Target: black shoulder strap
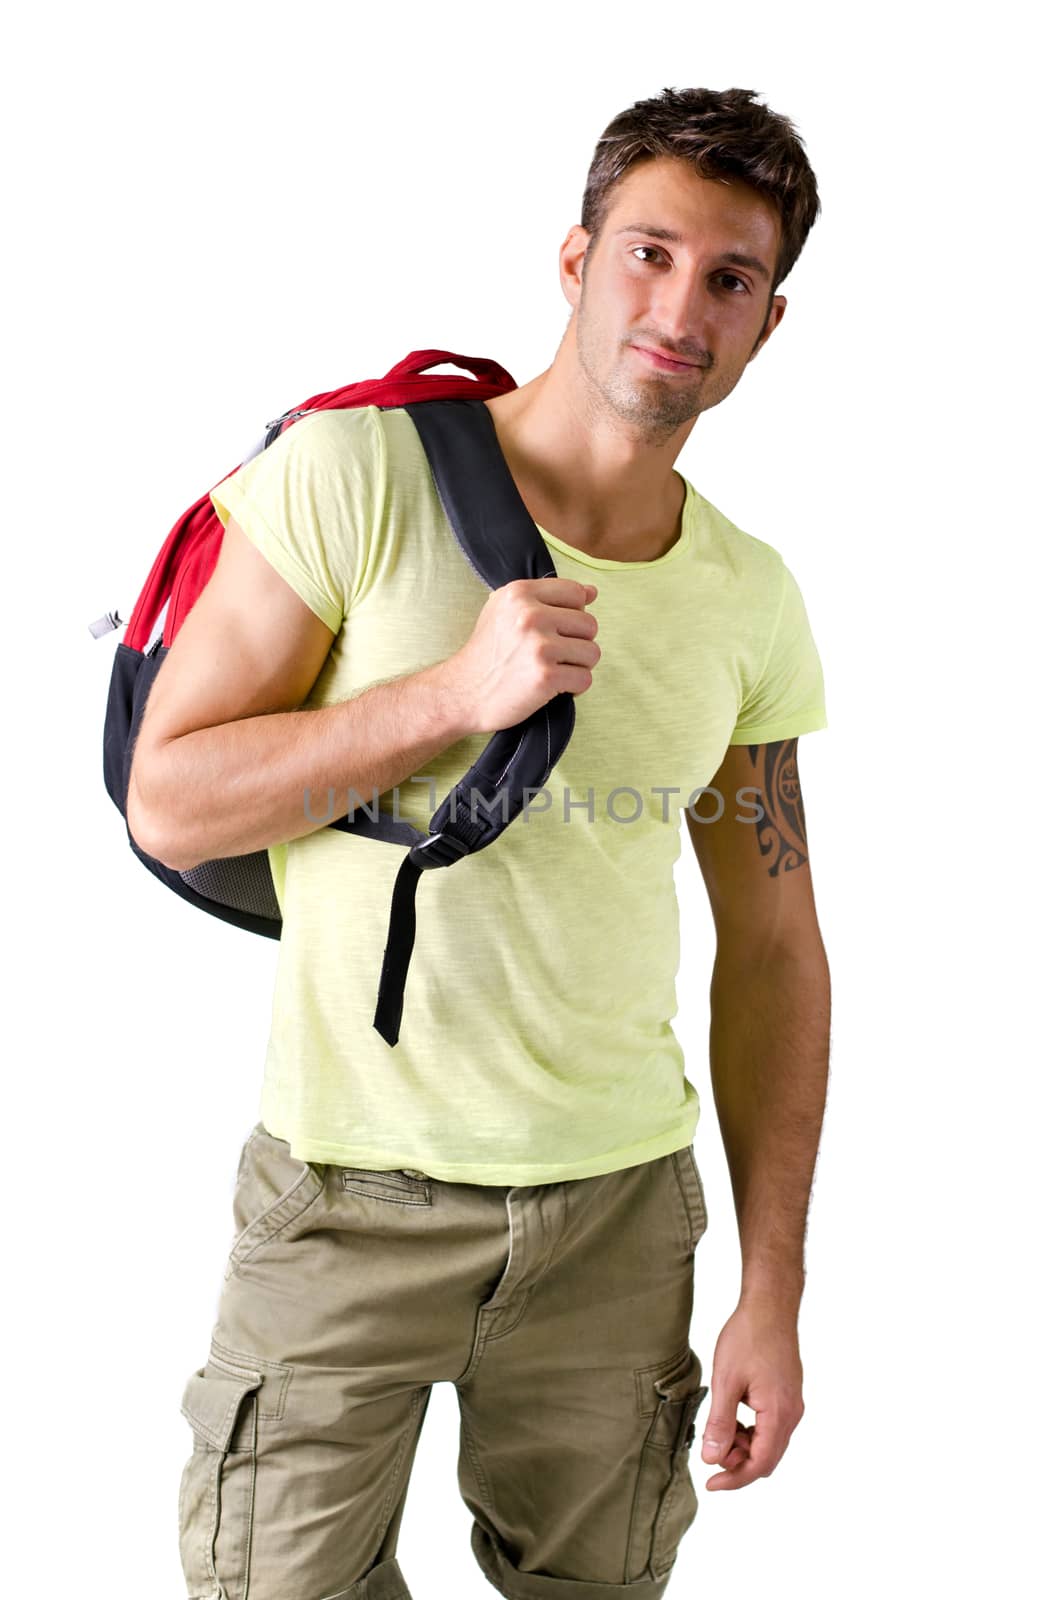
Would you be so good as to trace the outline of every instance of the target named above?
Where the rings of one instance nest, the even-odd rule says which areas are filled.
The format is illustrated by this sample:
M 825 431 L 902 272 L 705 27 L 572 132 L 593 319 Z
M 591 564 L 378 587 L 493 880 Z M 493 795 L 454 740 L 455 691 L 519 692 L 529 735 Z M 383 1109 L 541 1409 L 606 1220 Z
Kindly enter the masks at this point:
M 522 811 L 527 794 L 543 787 L 574 730 L 574 696 L 561 692 L 517 726 L 497 732 L 432 816 L 428 834 L 384 814 L 377 805 L 336 819 L 330 826 L 378 840 L 410 846 L 395 880 L 374 1025 L 391 1046 L 397 1044 L 407 975 L 415 938 L 415 895 L 422 870 L 446 866 L 493 843 Z M 477 399 L 414 402 L 405 407 L 419 434 L 438 493 L 453 532 L 470 563 L 486 585 L 495 589 L 519 578 L 556 576 L 551 556 L 519 494 L 505 461 L 488 408 Z

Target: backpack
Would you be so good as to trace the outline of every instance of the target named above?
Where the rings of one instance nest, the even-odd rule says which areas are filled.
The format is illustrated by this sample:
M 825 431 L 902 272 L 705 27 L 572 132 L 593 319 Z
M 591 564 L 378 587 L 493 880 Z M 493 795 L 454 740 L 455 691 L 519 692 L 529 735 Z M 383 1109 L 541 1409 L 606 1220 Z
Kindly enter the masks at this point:
M 306 415 L 322 410 L 360 406 L 405 407 L 419 434 L 439 496 L 455 538 L 483 583 L 493 589 L 519 578 L 556 576 L 554 564 L 508 470 L 485 400 L 516 388 L 515 380 L 496 362 L 437 350 L 413 351 L 383 377 L 317 395 L 268 424 L 264 437 L 228 478 Z M 395 878 L 373 1026 L 392 1047 L 398 1042 L 405 984 L 415 938 L 415 894 L 422 871 L 447 866 L 494 843 L 523 809 L 527 795 L 543 786 L 574 731 L 574 696 L 562 691 L 516 726 L 498 731 L 431 817 L 428 834 L 381 811 L 378 797 L 325 825 L 407 848 Z M 132 753 L 150 688 L 183 621 L 214 571 L 224 531 L 207 492 L 177 520 L 157 557 L 119 643 L 111 673 L 104 727 L 104 781 L 112 800 L 125 818 Z M 125 824 L 128 843 L 151 873 L 188 902 L 245 930 L 279 939 L 283 922 L 266 850 L 205 862 L 184 872 L 170 868 L 142 851 Z M 116 611 L 89 625 L 94 636 L 101 637 L 122 623 Z M 447 361 L 475 375 L 425 374 L 427 368 Z

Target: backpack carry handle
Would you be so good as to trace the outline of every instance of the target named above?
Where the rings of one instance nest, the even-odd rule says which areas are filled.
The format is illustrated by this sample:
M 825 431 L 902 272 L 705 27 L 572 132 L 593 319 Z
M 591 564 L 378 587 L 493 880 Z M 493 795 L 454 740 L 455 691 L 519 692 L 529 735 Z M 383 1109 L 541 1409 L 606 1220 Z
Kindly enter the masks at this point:
M 422 373 L 430 368 L 447 362 L 464 369 L 487 382 L 506 389 L 516 385 L 510 374 L 497 363 L 489 359 L 455 354 L 435 349 L 413 351 L 386 374 L 387 379 Z

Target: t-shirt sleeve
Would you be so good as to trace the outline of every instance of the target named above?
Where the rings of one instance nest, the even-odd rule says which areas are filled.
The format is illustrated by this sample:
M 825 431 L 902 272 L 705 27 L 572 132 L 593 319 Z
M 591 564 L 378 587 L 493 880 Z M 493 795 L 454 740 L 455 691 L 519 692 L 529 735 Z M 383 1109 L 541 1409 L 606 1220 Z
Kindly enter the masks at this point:
M 729 743 L 740 745 L 771 742 L 792 738 L 827 727 L 823 672 L 800 589 L 787 566 L 783 564 L 780 604 L 764 664 L 756 683 L 744 697 Z
M 375 500 L 380 480 L 380 446 L 377 408 L 361 408 L 313 413 L 295 422 L 269 446 L 216 486 L 209 495 L 223 527 L 232 516 L 258 550 L 306 604 L 336 634 L 355 604 L 362 584 L 375 518 Z

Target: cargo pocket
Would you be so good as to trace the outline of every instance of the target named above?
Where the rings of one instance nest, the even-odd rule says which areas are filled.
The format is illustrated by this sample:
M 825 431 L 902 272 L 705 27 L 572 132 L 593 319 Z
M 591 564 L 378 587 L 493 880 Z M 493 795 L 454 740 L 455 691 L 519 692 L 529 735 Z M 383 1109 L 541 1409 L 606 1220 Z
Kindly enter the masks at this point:
M 184 1468 L 180 1484 L 178 1517 L 180 1554 L 189 1600 L 245 1600 L 248 1585 L 256 1467 L 258 1394 L 265 1376 L 257 1372 L 224 1372 L 210 1362 L 187 1380 L 180 1409 L 194 1431 L 193 1451 Z
M 639 1369 L 636 1375 L 640 1411 L 651 1414 L 651 1422 L 642 1448 L 627 1547 L 625 1583 L 666 1576 L 675 1562 L 679 1542 L 698 1513 L 698 1498 L 689 1467 L 690 1446 L 695 1436 L 695 1417 L 709 1387 L 701 1383 L 702 1370 L 698 1355 L 689 1347 L 680 1356 L 660 1367 Z

